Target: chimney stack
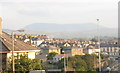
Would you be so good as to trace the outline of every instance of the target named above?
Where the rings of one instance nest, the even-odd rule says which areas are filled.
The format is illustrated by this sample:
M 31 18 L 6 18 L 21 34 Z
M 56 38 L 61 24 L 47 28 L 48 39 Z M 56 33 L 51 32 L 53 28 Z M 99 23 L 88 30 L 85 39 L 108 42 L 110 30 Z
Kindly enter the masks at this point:
M 2 18 L 0 16 L 0 35 L 2 35 Z

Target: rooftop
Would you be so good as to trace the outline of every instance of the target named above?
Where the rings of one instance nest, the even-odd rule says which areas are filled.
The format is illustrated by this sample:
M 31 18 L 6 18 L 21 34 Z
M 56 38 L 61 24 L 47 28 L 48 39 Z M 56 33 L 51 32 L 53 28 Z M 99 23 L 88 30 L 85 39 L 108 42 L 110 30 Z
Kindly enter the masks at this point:
M 41 50 L 37 48 L 25 43 L 24 42 L 17 39 L 15 39 L 14 50 L 17 51 L 21 51 L 34 50 Z M 12 39 L 11 35 L 8 34 L 4 32 L 2 34 L 2 40 L 1 40 L 4 45 L 6 46 L 9 51 L 12 51 L 13 46 L 11 45 L 13 45 L 12 40 Z M 4 49 L 4 48 L 3 47 L 3 49 Z

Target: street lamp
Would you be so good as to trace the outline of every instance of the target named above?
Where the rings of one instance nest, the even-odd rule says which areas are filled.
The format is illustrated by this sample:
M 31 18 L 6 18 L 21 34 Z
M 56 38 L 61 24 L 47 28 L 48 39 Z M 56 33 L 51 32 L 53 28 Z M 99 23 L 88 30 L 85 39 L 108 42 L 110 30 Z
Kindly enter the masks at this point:
M 12 31 L 12 72 L 15 73 L 15 68 L 14 55 L 14 33 L 17 32 L 24 32 L 24 30 L 15 30 L 17 31 Z
M 97 25 L 98 37 L 98 43 L 99 55 L 99 70 L 101 73 L 101 59 L 100 52 L 101 54 L 100 47 L 100 40 L 99 36 L 100 38 L 99 32 L 100 34 L 99 27 L 99 19 L 97 19 L 98 24 Z

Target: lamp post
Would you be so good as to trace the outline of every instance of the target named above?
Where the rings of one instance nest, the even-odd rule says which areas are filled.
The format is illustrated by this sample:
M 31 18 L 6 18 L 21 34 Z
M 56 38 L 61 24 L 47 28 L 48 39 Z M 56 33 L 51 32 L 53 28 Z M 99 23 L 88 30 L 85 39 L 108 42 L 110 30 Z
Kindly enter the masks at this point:
M 99 36 L 100 38 L 99 32 L 100 34 L 99 27 L 99 19 L 97 19 L 98 24 L 97 25 L 98 37 L 98 43 L 99 55 L 99 72 L 101 72 L 101 59 L 100 52 L 101 54 L 100 47 L 100 40 Z
M 12 31 L 12 72 L 15 73 L 15 68 L 14 55 L 14 44 L 15 46 L 14 41 L 14 33 L 18 31 L 19 32 L 24 32 L 24 30 L 15 30 L 17 31 Z
M 64 73 L 66 73 L 66 66 L 65 55 L 65 51 L 61 51 L 64 53 Z

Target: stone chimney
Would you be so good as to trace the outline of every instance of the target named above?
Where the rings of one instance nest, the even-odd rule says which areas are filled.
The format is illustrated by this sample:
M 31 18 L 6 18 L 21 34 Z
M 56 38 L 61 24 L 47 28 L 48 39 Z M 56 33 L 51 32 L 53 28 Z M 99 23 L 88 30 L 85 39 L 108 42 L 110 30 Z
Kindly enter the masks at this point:
M 0 35 L 2 35 L 2 18 L 0 16 Z

